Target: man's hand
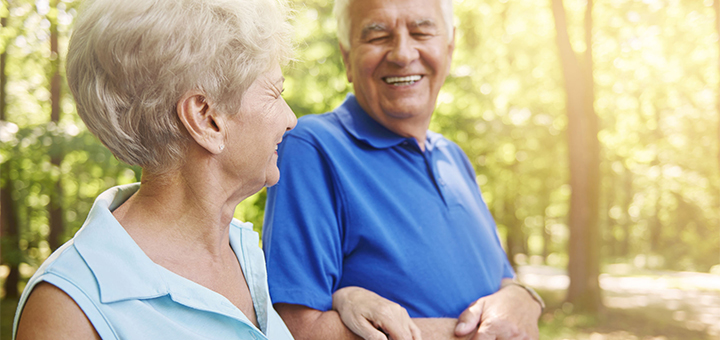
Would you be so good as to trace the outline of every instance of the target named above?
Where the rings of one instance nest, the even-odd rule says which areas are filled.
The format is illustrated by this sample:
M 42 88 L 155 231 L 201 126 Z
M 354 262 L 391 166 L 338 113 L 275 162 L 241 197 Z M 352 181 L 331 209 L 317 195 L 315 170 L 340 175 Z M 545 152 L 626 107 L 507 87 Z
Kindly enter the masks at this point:
M 475 336 L 471 340 L 530 340 L 539 338 L 538 320 L 541 313 L 541 307 L 524 288 L 514 285 L 508 285 L 493 294 L 479 299 L 472 304 L 460 315 L 455 331 L 456 336 L 466 336 L 476 330 Z
M 358 287 L 346 287 L 336 291 L 333 295 L 333 303 L 332 308 L 337 311 L 346 327 L 365 340 L 421 340 L 421 332 L 409 316 L 407 312 L 403 307 L 368 290 Z

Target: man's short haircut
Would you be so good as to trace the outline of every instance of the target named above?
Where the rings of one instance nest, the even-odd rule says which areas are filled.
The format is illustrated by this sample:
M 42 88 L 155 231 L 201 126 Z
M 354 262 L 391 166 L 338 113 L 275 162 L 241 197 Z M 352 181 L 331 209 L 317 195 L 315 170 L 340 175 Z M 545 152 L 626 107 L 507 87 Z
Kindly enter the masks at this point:
M 340 44 L 343 48 L 348 49 L 350 48 L 350 34 L 351 24 L 349 8 L 351 0 L 335 0 L 333 12 L 337 22 L 337 37 Z M 453 39 L 453 0 L 439 0 L 442 12 L 442 15 L 449 40 Z
M 283 0 L 86 0 L 77 21 L 69 45 L 67 60 L 67 79 L 76 102 L 78 113 L 89 129 L 121 161 L 161 173 L 181 163 L 188 137 L 176 113 L 177 102 L 190 90 L 198 90 L 221 112 L 231 115 L 238 113 L 242 96 L 253 81 L 276 62 L 283 64 L 289 60 L 292 50 L 292 27 L 287 21 L 288 8 Z

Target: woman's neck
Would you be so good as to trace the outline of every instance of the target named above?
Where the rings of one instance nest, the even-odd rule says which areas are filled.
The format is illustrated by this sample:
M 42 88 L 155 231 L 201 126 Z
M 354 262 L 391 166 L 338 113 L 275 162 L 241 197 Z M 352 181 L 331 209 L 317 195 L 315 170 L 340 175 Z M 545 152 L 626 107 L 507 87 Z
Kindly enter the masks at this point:
M 149 257 L 174 257 L 183 255 L 196 256 L 201 251 L 212 257 L 220 256 L 227 248 L 229 243 L 228 230 L 237 202 L 233 202 L 232 195 L 221 186 L 205 180 L 199 180 L 194 176 L 188 176 L 181 171 L 159 175 L 143 174 L 140 189 L 136 193 L 113 212 L 114 216 Z

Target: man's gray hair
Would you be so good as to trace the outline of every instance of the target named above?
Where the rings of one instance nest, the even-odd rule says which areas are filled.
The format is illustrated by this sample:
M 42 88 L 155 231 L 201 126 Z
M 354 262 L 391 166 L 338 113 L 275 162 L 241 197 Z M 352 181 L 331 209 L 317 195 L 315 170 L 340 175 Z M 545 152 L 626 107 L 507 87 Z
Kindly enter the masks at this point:
M 348 49 L 350 48 L 350 32 L 351 24 L 349 8 L 351 0 L 335 0 L 333 12 L 337 22 L 337 37 L 340 44 L 343 48 Z M 453 36 L 453 0 L 439 0 L 441 5 L 442 15 L 449 40 L 452 40 Z
M 287 22 L 288 8 L 283 0 L 87 0 L 77 20 L 69 45 L 67 60 L 67 79 L 76 102 L 78 112 L 90 131 L 121 161 L 161 174 L 180 163 L 189 139 L 176 113 L 177 102 L 189 91 L 197 90 L 204 94 L 207 101 L 221 112 L 231 115 L 238 113 L 242 96 L 253 81 L 276 62 L 285 64 L 292 54 L 292 26 Z

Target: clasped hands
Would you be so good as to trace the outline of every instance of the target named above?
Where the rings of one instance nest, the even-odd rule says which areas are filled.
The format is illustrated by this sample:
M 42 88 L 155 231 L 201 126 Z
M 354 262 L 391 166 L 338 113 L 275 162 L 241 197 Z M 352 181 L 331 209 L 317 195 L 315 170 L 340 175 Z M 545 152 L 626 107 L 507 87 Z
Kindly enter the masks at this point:
M 426 340 L 462 339 L 475 340 L 522 340 L 539 339 L 539 332 L 537 322 L 541 312 L 541 308 L 524 289 L 510 284 L 493 294 L 479 299 L 472 303 L 457 319 L 443 319 L 453 322 L 428 322 L 436 319 L 412 319 L 403 307 L 372 292 L 359 287 L 347 287 L 340 289 L 333 294 L 333 310 L 337 311 L 346 327 L 360 337 L 366 340 L 421 340 L 424 334 Z

